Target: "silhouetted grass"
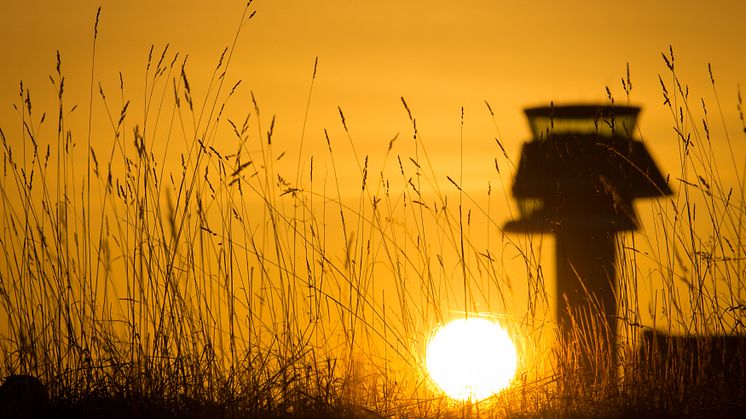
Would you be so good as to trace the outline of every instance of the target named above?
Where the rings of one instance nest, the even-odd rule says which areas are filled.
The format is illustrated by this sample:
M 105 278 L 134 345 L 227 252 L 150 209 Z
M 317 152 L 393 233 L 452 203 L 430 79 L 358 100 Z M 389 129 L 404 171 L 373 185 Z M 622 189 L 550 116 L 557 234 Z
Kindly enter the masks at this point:
M 744 353 L 738 353 L 736 367 L 724 375 L 709 374 L 708 363 L 650 362 L 638 351 L 644 308 L 639 305 L 637 289 L 657 285 L 654 327 L 669 334 L 743 336 L 746 207 L 743 157 L 731 150 L 729 162 L 718 160 L 716 147 L 736 141 L 726 130 L 715 140 L 709 126 L 727 127 L 720 106 L 695 108 L 677 75 L 672 52 L 664 56 L 670 74 L 660 80 L 680 148 L 680 167 L 669 179 L 679 193 L 652 203 L 654 223 L 640 233 L 619 237 L 619 311 L 622 341 L 620 348 L 599 348 L 579 337 L 550 350 L 544 342 L 554 335 L 554 324 L 544 318 L 548 305 L 539 237 L 506 236 L 500 229 L 508 215 L 498 214 L 461 186 L 462 179 L 432 168 L 413 110 L 401 99 L 410 124 L 409 146 L 396 137 L 383 142 L 382 162 L 358 153 L 352 127 L 338 108 L 342 140 L 324 130 L 327 153 L 292 165 L 273 141 L 275 118 L 264 115 L 252 92 L 250 112 L 239 114 L 230 106 L 243 87 L 227 80 L 235 42 L 221 54 L 203 98 L 193 95 L 186 57 L 165 48 L 149 51 L 145 97 L 139 102 L 129 98 L 122 76 L 115 95 L 97 81 L 92 67 L 87 128 L 83 138 L 68 122 L 76 107 L 66 102 L 62 57 L 50 79 L 59 95 L 54 116 L 39 115 L 25 86 L 15 107 L 22 130 L 7 135 L 0 130 L 3 154 L 0 306 L 5 319 L 0 344 L 2 375 L 27 374 L 40 378 L 50 392 L 49 412 L 68 417 L 382 417 L 728 415 L 744 411 Z M 503 319 L 518 343 L 522 363 L 513 387 L 480 403 L 451 403 L 431 385 L 423 368 L 424 345 L 432 327 L 454 315 L 504 309 L 508 298 L 526 298 L 526 317 Z M 513 293 L 504 265 L 508 254 L 517 256 L 528 283 L 526 296 Z M 590 344 L 600 374 L 591 381 L 572 355 Z M 509 179 L 515 167 L 499 138 L 494 151 L 498 179 Z M 97 124 L 108 123 L 108 137 L 90 129 L 96 108 Z M 618 351 L 620 374 L 610 370 L 612 351 Z M 738 175 L 734 185 L 721 178 L 725 169 Z M 243 25 L 253 14 L 250 2 L 240 20 Z M 629 102 L 629 73 L 623 84 Z M 134 107 L 143 110 L 142 117 L 132 117 Z M 358 170 L 341 169 L 350 160 Z

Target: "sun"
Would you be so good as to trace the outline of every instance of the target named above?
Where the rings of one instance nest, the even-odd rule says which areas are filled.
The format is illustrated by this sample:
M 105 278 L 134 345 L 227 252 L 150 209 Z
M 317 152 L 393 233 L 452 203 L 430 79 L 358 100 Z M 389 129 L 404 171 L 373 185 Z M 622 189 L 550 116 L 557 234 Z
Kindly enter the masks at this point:
M 449 397 L 459 400 L 478 401 L 497 393 L 508 387 L 516 372 L 517 366 L 517 356 L 515 347 L 506 330 L 497 323 L 481 317 L 454 320 L 438 330 L 429 342 L 426 352 L 426 366 L 431 378 Z

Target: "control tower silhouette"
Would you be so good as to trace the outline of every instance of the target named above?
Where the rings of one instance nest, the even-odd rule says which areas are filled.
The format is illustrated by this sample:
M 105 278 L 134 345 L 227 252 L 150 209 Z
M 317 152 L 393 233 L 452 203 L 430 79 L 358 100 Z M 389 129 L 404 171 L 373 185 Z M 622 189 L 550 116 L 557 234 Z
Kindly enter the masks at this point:
M 554 105 L 525 109 L 534 139 L 524 143 L 512 190 L 520 211 L 520 219 L 507 222 L 503 230 L 511 232 L 554 235 L 556 248 L 556 312 L 560 341 L 564 348 L 572 347 L 581 366 L 592 370 L 603 351 L 613 361 L 612 369 L 616 372 L 616 233 L 637 229 L 638 222 L 633 203 L 634 199 L 670 195 L 671 191 L 643 143 L 633 136 L 640 108 L 609 105 Z

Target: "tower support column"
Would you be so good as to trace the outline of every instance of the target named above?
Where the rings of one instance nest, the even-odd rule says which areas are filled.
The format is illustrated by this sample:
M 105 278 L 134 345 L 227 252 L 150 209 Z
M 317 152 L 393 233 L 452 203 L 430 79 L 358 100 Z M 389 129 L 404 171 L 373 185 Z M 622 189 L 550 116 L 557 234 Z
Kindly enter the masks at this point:
M 592 371 L 600 372 L 604 370 L 599 363 L 613 363 L 605 366 L 616 370 L 616 344 L 615 340 L 617 323 L 616 302 L 616 238 L 613 230 L 607 231 L 583 228 L 571 228 L 563 227 L 555 234 L 556 250 L 557 301 L 556 312 L 563 346 L 569 349 L 566 354 L 576 357 L 575 361 L 582 367 Z

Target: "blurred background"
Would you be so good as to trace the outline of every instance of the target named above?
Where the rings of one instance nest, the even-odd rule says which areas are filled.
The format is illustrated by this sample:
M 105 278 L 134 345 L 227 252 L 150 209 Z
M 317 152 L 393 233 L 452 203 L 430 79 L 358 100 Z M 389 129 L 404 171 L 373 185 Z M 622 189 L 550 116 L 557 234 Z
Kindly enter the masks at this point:
M 745 3 L 740 1 L 641 1 L 606 2 L 584 1 L 433 1 L 256 0 L 251 9 L 256 15 L 240 20 L 245 1 L 159 0 L 155 1 L 2 1 L 0 33 L 0 124 L 12 148 L 23 148 L 20 107 L 19 82 L 28 90 L 36 113 L 32 123 L 53 133 L 55 123 L 39 124 L 41 112 L 55 113 L 57 89 L 48 81 L 56 66 L 56 50 L 61 54 L 67 106 L 79 105 L 67 118 L 69 128 L 78 128 L 78 144 L 85 142 L 89 111 L 92 115 L 92 147 L 111 148 L 111 128 L 102 105 L 99 87 L 116 103 L 132 100 L 128 114 L 136 120 L 156 109 L 143 109 L 150 76 L 146 70 L 150 48 L 155 61 L 168 44 L 170 54 L 179 52 L 179 63 L 185 58 L 195 104 L 203 102 L 216 65 L 242 25 L 225 79 L 228 86 L 242 80 L 226 117 L 239 121 L 257 105 L 264 132 L 272 125 L 274 155 L 284 154 L 276 169 L 292 181 L 296 173 L 310 171 L 310 158 L 327 152 L 325 129 L 335 148 L 338 177 L 333 179 L 331 163 L 317 156 L 316 169 L 328 180 L 326 194 L 335 195 L 334 182 L 353 203 L 359 199 L 362 160 L 369 157 L 372 174 L 384 166 L 397 170 L 395 158 L 385 156 L 394 138 L 392 152 L 404 161 L 425 149 L 430 165 L 431 188 L 424 192 L 450 198 L 452 204 L 462 197 L 449 177 L 469 195 L 464 205 L 475 209 L 470 239 L 478 249 L 482 242 L 505 240 L 497 227 L 516 216 L 510 188 L 521 145 L 531 137 L 522 109 L 550 103 L 629 103 L 642 107 L 638 134 L 676 191 L 682 188 L 677 178 L 697 183 L 696 175 L 682 172 L 678 155 L 682 144 L 673 128 L 681 116 L 690 130 L 702 130 L 702 119 L 708 120 L 712 148 L 723 185 L 733 184 L 744 174 L 743 157 L 746 147 L 739 112 L 739 83 L 746 81 Z M 508 317 L 521 318 L 527 313 L 526 270 L 509 246 L 502 256 L 500 277 L 510 284 L 510 296 L 499 304 L 485 293 L 476 310 L 507 312 Z M 659 232 L 650 205 L 644 202 L 638 204 L 644 229 L 635 245 L 643 254 Z M 657 283 L 639 283 L 642 323 L 653 323 Z M 212 145 L 226 154 L 236 148 L 224 123 Z M 546 249 L 537 256 L 545 266 L 548 293 L 552 294 L 553 255 Z M 102 6 L 92 73 L 93 26 L 98 5 Z M 164 164 L 176 164 L 184 143 L 174 142 Z M 464 309 L 457 291 L 444 291 L 454 312 Z M 657 269 L 654 254 L 649 268 L 641 258 L 642 279 Z M 423 149 L 415 149 L 410 111 Z M 661 84 L 665 84 L 674 104 L 666 105 Z M 681 82 L 677 88 L 663 54 Z M 687 94 L 689 107 L 676 111 Z

